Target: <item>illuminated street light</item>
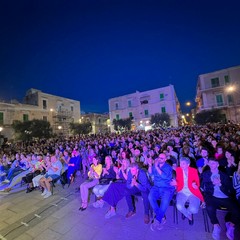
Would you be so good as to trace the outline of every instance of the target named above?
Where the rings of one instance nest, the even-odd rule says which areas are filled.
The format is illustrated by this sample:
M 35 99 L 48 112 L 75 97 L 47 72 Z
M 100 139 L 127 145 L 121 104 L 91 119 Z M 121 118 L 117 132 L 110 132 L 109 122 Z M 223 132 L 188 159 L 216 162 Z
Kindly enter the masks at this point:
M 1 133 L 3 129 L 4 128 L 0 127 L 0 135 Z
M 51 112 L 55 111 L 51 108 L 50 111 Z
M 61 130 L 62 128 L 62 126 L 58 126 L 58 129 Z
M 189 100 L 187 103 L 186 101 L 186 106 L 191 106 L 191 102 Z
M 234 86 L 230 86 L 226 88 L 227 93 L 228 92 L 232 92 L 236 90 L 236 87 Z
M 182 115 L 182 119 L 186 118 L 184 117 L 186 116 Z

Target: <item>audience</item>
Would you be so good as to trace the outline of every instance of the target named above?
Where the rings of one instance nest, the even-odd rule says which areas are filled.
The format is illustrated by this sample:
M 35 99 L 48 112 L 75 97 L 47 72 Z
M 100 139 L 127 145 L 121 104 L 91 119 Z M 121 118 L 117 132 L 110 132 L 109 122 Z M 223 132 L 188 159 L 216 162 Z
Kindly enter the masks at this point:
M 232 240 L 239 220 L 236 215 L 239 211 L 239 207 L 235 201 L 239 199 L 239 178 L 240 136 L 239 125 L 229 124 L 212 124 L 204 126 L 187 126 L 176 128 L 158 129 L 147 131 L 126 132 L 121 134 L 98 134 L 86 136 L 72 137 L 68 139 L 53 139 L 47 140 L 43 139 L 26 143 L 18 143 L 7 145 L 0 150 L 0 179 L 3 190 L 7 192 L 18 186 L 22 178 L 28 183 L 27 192 L 31 192 L 40 184 L 43 188 L 43 194 L 45 198 L 51 196 L 50 189 L 50 181 L 56 179 L 65 171 L 69 183 L 73 181 L 77 171 L 81 171 L 83 182 L 80 187 L 81 203 L 80 210 L 84 211 L 88 205 L 88 190 L 92 188 L 98 199 L 92 206 L 101 207 L 105 201 L 111 206 L 105 217 L 110 218 L 116 215 L 116 208 L 119 201 L 125 197 L 127 201 L 129 211 L 126 217 L 135 215 L 135 202 L 136 196 L 141 195 L 144 201 L 144 223 L 150 222 L 148 200 L 156 216 L 151 226 L 151 230 L 160 230 L 166 221 L 165 213 L 176 190 L 177 209 L 192 223 L 192 214 L 196 214 L 199 208 L 200 202 L 206 202 L 206 208 L 210 219 L 214 226 L 212 235 L 215 240 L 220 236 L 220 227 L 215 215 L 216 209 L 221 205 L 225 205 L 230 213 L 226 217 L 227 238 Z M 102 163 L 105 157 L 105 166 L 102 168 L 99 158 Z M 201 185 L 201 190 L 199 190 L 199 176 Z M 129 160 L 132 164 L 129 171 Z M 176 181 L 174 174 L 176 169 Z M 204 200 L 201 194 L 203 190 Z

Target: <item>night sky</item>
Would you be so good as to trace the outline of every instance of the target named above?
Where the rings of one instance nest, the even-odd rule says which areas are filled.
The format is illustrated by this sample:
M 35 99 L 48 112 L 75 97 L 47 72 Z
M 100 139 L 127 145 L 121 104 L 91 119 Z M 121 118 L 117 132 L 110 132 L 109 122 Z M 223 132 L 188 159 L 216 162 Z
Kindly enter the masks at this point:
M 22 100 L 27 89 L 32 88 L 40 89 L 44 92 L 81 101 L 81 111 L 108 112 L 108 99 L 137 91 L 145 91 L 173 84 L 184 112 L 188 110 L 184 106 L 186 101 L 194 102 L 198 75 L 221 69 L 240 65 L 240 1 L 190 0 L 192 1 L 175 0 L 138 1 L 132 0 L 81 0 L 33 0 L 27 1 L 21 0 L 2 0 L 0 4 L 0 99 L 15 99 Z

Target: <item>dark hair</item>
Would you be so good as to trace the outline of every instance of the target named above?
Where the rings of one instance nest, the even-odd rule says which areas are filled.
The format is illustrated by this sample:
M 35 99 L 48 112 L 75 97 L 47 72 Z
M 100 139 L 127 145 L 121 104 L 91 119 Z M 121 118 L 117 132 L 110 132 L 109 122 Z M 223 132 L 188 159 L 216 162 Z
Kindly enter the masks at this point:
M 218 162 L 219 164 L 219 161 L 215 158 L 211 157 L 207 160 L 210 161 Z

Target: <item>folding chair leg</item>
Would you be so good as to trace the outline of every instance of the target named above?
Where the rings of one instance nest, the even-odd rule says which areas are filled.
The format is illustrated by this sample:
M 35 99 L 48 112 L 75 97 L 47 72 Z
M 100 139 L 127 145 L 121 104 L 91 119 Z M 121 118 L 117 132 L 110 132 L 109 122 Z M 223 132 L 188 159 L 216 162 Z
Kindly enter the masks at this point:
M 206 209 L 202 209 L 204 222 L 205 232 L 210 232 L 209 225 L 208 217 Z

